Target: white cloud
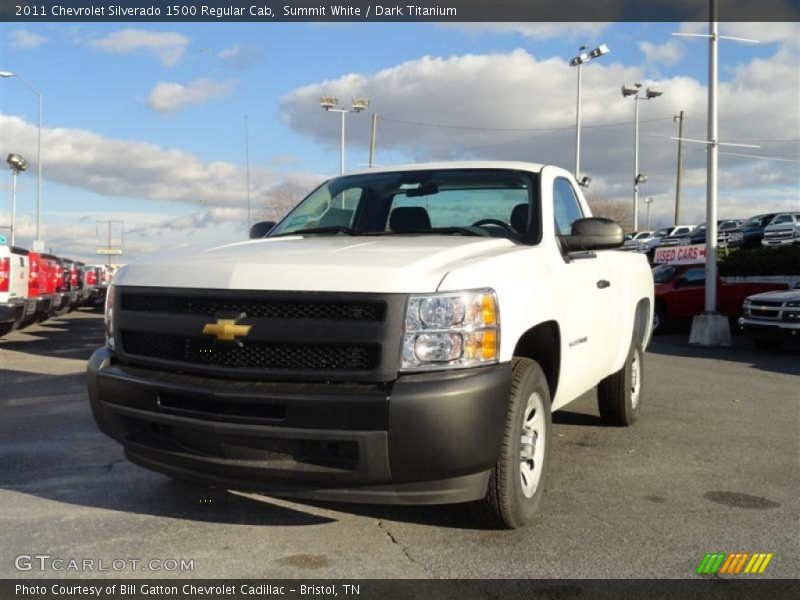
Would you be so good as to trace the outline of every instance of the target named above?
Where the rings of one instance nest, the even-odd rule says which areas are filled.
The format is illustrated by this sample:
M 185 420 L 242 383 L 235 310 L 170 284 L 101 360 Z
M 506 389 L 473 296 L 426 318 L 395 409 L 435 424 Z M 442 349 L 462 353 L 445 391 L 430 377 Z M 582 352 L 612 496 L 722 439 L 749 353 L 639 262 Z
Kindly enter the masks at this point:
M 261 60 L 261 54 L 257 49 L 249 47 L 244 47 L 237 43 L 230 47 L 219 52 L 218 57 L 221 61 L 235 69 L 242 70 Z
M 524 160 L 557 164 L 572 170 L 574 163 L 575 73 L 562 58 L 538 59 L 522 49 L 506 53 L 436 57 L 428 56 L 371 74 L 354 73 L 295 89 L 281 99 L 280 107 L 287 126 L 337 150 L 338 122 L 317 108 L 319 95 L 368 96 L 380 117 L 379 160 L 390 158 L 381 146 L 387 145 L 396 158 L 420 161 L 470 158 Z M 647 81 L 642 66 L 625 66 L 613 60 L 596 62 L 584 69 L 582 172 L 593 177 L 592 192 L 611 198 L 631 198 L 633 127 L 633 102 L 620 96 L 619 85 L 626 81 Z M 795 140 L 800 138 L 800 113 L 792 109 L 775 111 L 775 107 L 795 107 L 800 80 L 797 55 L 782 47 L 769 59 L 760 59 L 735 68 L 732 79 L 720 85 L 720 130 L 724 139 Z M 640 195 L 674 198 L 676 142 L 670 139 L 678 133 L 671 117 L 681 110 L 687 111 L 686 137 L 704 139 L 707 93 L 705 85 L 692 77 L 678 76 L 655 82 L 666 90 L 662 98 L 641 104 L 640 168 L 651 177 Z M 720 213 L 725 215 L 730 197 L 749 198 L 750 210 L 731 205 L 733 216 L 740 217 L 779 205 L 788 198 L 799 201 L 800 169 L 796 163 L 765 162 L 724 155 L 720 157 Z M 685 144 L 685 212 L 701 219 L 705 196 L 705 154 L 694 145 Z M 369 118 L 353 115 L 348 119 L 348 144 L 365 152 L 369 137 Z M 797 142 L 766 142 L 754 153 L 783 155 L 800 160 Z
M 121 54 L 130 54 L 140 51 L 147 52 L 157 57 L 164 66 L 171 67 L 178 63 L 185 53 L 190 40 L 187 36 L 174 32 L 160 32 L 131 28 L 116 31 L 101 39 L 91 41 L 90 45 L 96 48 L 107 52 Z
M 23 50 L 36 48 L 48 41 L 48 38 L 25 29 L 17 29 L 12 31 L 8 35 L 8 41 L 12 47 Z
M 236 87 L 237 81 L 232 79 L 220 81 L 204 78 L 200 78 L 185 85 L 174 82 L 159 82 L 150 92 L 148 102 L 149 107 L 158 112 L 174 112 L 191 105 L 201 104 L 207 101 L 229 95 Z
M 160 201 L 172 201 L 216 206 L 235 205 L 242 202 L 245 195 L 243 170 L 235 164 L 222 161 L 205 162 L 184 150 L 163 148 L 144 141 L 110 139 L 88 130 L 68 128 L 44 128 L 42 139 L 44 176 L 49 180 L 106 196 L 119 196 Z M 35 156 L 37 126 L 12 115 L 0 115 L 0 154 L 10 151 L 11 147 L 25 156 Z M 271 171 L 256 167 L 251 170 L 254 191 L 264 191 L 275 183 Z
M 650 64 L 660 63 L 669 67 L 673 66 L 679 62 L 683 55 L 683 47 L 674 39 L 662 44 L 655 44 L 645 41 L 638 43 L 639 47 L 645 56 L 645 61 Z
M 557 38 L 574 40 L 596 36 L 608 27 L 610 23 L 598 22 L 576 22 L 572 23 L 560 22 L 470 22 L 464 23 L 441 24 L 445 27 L 456 27 L 477 34 L 485 33 L 498 34 L 517 34 L 532 39 L 542 40 Z

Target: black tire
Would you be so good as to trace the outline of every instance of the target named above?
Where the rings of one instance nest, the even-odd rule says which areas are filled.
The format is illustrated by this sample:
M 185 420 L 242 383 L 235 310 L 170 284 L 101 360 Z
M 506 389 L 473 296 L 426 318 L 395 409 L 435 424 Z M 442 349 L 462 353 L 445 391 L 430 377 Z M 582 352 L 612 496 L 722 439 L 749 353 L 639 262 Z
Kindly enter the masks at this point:
M 607 425 L 618 426 L 630 426 L 637 420 L 640 415 L 644 375 L 643 351 L 639 340 L 634 340 L 631 345 L 624 365 L 619 371 L 603 379 L 598 386 L 597 393 L 599 410 L 603 420 Z M 634 397 L 634 386 L 633 375 L 635 369 L 637 373 L 636 384 L 638 394 Z M 638 362 L 638 368 L 634 365 Z
M 654 336 L 662 333 L 665 331 L 666 316 L 663 307 L 659 305 L 656 305 L 654 310 L 653 317 L 653 328 L 652 332 Z
M 9 333 L 13 330 L 13 324 L 9 323 L 4 323 L 0 324 L 0 337 L 4 336 Z
M 760 338 L 754 338 L 753 341 L 757 348 L 766 351 L 771 352 L 779 350 L 783 345 L 783 341 L 779 340 Z
M 537 512 L 544 490 L 548 470 L 552 429 L 550 405 L 551 401 L 549 389 L 544 373 L 536 362 L 527 358 L 514 358 L 512 362 L 512 384 L 503 442 L 497 462 L 490 475 L 487 493 L 484 499 L 470 504 L 470 511 L 475 519 L 485 526 L 496 529 L 512 529 L 522 527 L 529 523 Z M 523 425 L 535 413 L 526 414 L 529 400 L 537 394 L 542 409 L 540 422 L 543 430 L 541 437 L 543 441 L 539 479 L 530 496 L 526 495 L 522 482 L 521 460 Z M 536 442 L 534 441 L 532 452 L 536 452 Z M 532 458 L 529 463 L 535 463 Z

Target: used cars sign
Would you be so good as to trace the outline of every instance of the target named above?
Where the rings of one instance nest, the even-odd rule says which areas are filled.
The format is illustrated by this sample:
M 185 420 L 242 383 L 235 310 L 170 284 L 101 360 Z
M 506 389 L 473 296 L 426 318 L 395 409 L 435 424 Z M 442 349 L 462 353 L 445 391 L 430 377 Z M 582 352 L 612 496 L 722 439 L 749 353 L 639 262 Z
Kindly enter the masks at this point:
M 705 263 L 706 259 L 706 245 L 703 244 L 682 246 L 664 247 L 657 248 L 655 254 L 653 263 L 663 263 L 679 265 L 690 264 Z

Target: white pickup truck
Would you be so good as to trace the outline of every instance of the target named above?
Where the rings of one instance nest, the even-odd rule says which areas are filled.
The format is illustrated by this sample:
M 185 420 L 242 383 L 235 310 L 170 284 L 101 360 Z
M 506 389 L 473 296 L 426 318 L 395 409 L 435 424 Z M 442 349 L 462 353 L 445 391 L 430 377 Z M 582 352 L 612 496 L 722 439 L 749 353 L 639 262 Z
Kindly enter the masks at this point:
M 651 334 L 654 283 L 644 255 L 611 251 L 622 244 L 623 232 L 615 222 L 593 217 L 572 175 L 557 167 L 513 162 L 467 162 L 390 167 L 333 178 L 314 191 L 279 223 L 253 227 L 268 236 L 130 264 L 119 270 L 108 295 L 106 313 L 107 344 L 88 363 L 88 390 L 98 427 L 123 444 L 130 461 L 174 477 L 223 487 L 262 490 L 272 495 L 376 503 L 439 504 L 470 502 L 476 516 L 491 526 L 513 528 L 526 524 L 536 512 L 543 492 L 551 447 L 551 415 L 597 385 L 600 414 L 611 425 L 631 425 L 641 412 L 644 351 Z

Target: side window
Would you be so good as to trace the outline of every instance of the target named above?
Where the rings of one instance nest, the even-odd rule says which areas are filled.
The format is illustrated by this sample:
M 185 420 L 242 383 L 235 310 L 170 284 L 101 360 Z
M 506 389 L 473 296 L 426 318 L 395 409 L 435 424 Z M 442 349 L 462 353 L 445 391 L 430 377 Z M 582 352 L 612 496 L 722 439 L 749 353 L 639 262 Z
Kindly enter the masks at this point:
M 681 284 L 685 286 L 700 285 L 705 284 L 705 270 L 704 266 L 699 268 L 692 268 L 687 270 L 680 278 Z
M 553 192 L 556 233 L 562 235 L 569 235 L 573 223 L 584 216 L 580 205 L 571 183 L 567 179 L 560 178 L 555 180 Z

